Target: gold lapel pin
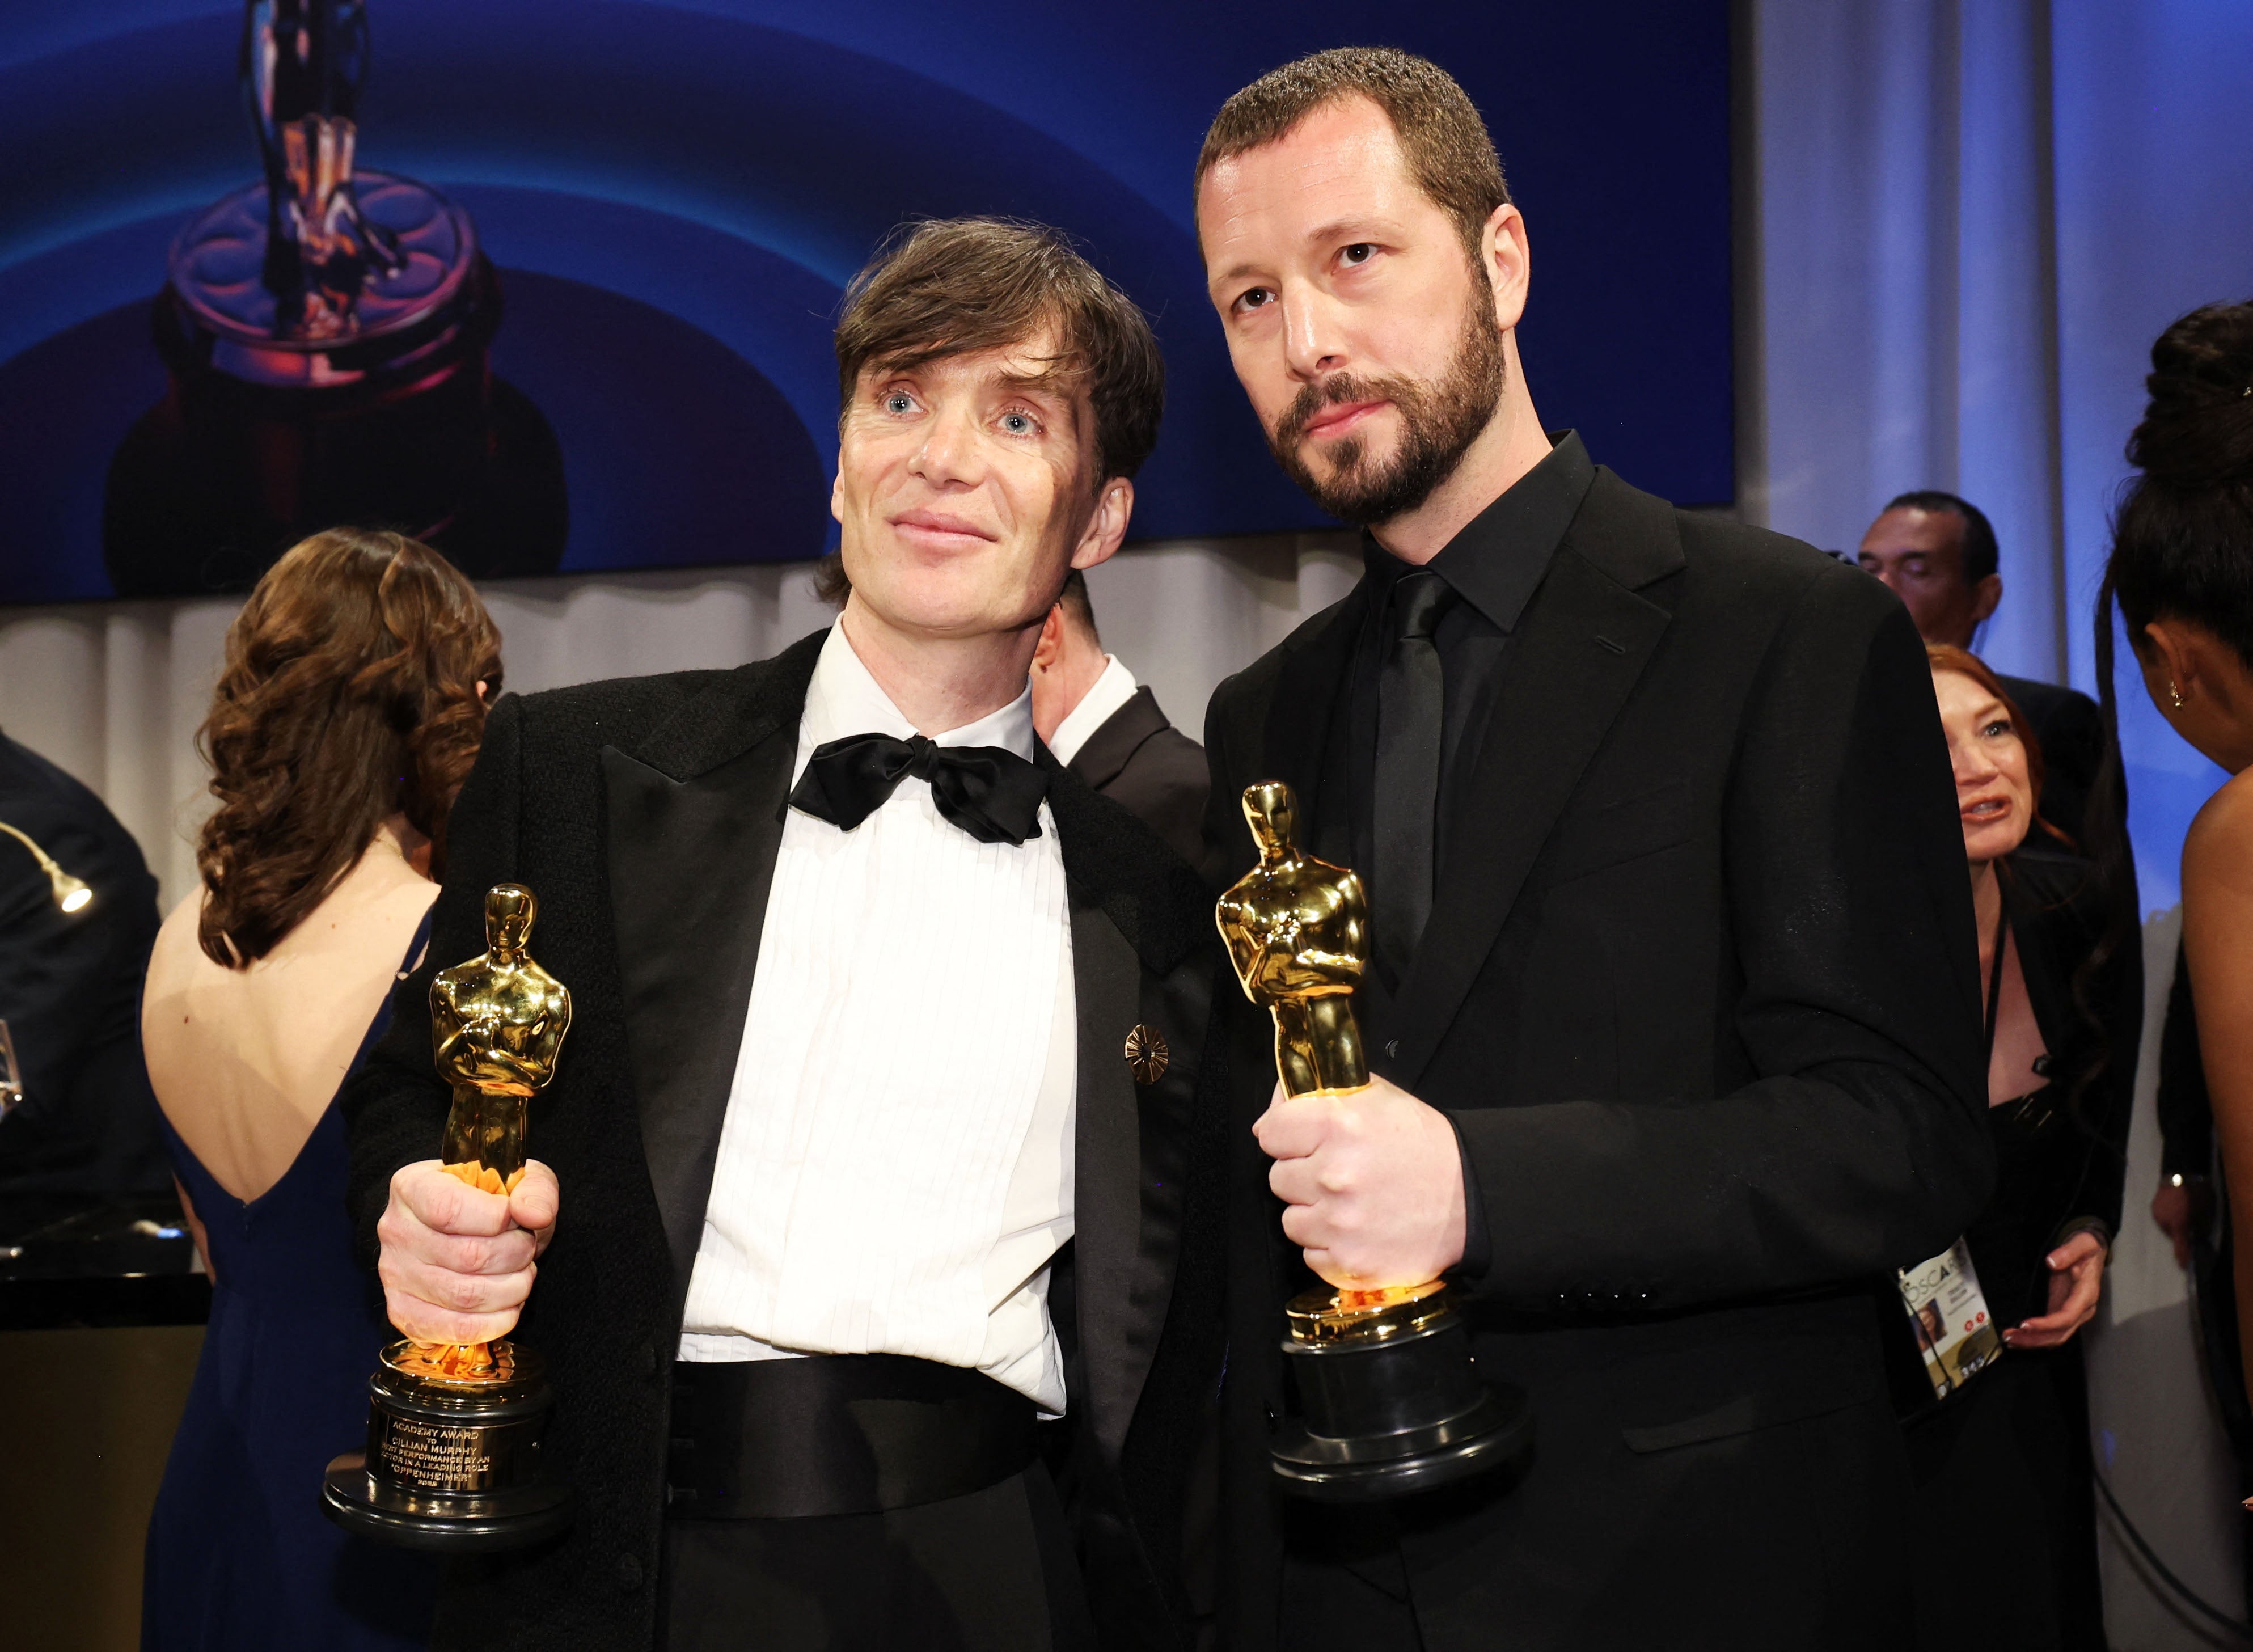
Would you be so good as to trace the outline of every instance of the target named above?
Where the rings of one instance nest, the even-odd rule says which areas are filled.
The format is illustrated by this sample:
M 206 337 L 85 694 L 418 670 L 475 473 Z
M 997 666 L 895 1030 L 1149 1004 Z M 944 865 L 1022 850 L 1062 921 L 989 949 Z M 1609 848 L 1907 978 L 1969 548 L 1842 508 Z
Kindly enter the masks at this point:
M 1163 1035 L 1154 1028 L 1138 1023 L 1130 1031 L 1124 1046 L 1124 1056 L 1137 1082 L 1144 1086 L 1156 1083 L 1166 1073 L 1170 1059 L 1169 1049 Z

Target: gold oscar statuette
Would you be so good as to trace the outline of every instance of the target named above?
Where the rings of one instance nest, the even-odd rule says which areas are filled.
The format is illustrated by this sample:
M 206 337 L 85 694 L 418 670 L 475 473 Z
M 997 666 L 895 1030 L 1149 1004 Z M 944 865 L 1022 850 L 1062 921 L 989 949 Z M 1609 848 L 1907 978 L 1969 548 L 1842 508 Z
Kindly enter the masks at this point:
M 1285 1420 L 1271 1448 L 1272 1464 L 1287 1489 L 1322 1501 L 1364 1502 L 1390 1498 L 1477 1474 L 1514 1458 L 1531 1437 L 1530 1413 L 1521 1390 L 1482 1382 L 1473 1363 L 1467 1331 L 1443 1281 L 1357 1279 L 1302 1293 L 1285 1308 L 1287 1369 L 1295 1377 L 1301 1412 Z M 1215 918 L 1246 997 L 1272 1014 L 1277 1069 L 1286 1095 L 1352 1097 L 1371 1081 L 1352 997 L 1369 960 L 1367 900 L 1357 873 L 1315 858 L 1298 847 L 1297 799 L 1287 784 L 1270 780 L 1245 788 L 1241 804 L 1259 853 L 1259 863 L 1219 899 Z
M 407 1339 L 386 1347 L 370 1385 L 372 1401 L 367 1447 L 333 1460 L 324 1476 L 323 1504 L 332 1519 L 359 1534 L 402 1546 L 457 1552 L 506 1549 L 535 1542 L 563 1529 L 572 1516 L 570 1488 L 544 1468 L 541 1446 L 551 1401 L 540 1355 L 503 1339 L 479 1344 L 430 1344 Z M 524 1174 L 529 1099 L 551 1083 L 571 1017 L 571 993 L 527 951 L 539 904 L 529 889 L 503 882 L 485 895 L 486 951 L 436 975 L 429 991 L 435 1067 L 452 1089 L 440 1161 L 449 1173 L 490 1193 L 512 1192 Z

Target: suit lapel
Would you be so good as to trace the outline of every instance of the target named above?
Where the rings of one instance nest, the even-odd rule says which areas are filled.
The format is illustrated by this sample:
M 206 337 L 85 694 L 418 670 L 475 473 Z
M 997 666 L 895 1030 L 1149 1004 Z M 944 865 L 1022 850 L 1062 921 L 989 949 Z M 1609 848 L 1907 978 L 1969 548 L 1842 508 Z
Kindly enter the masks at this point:
M 1147 686 L 1143 686 L 1087 738 L 1068 768 L 1092 789 L 1100 791 L 1118 777 L 1146 740 L 1168 725 Z
M 1049 798 L 1067 873 L 1077 1029 L 1073 1298 L 1087 1409 L 1097 1439 L 1114 1462 L 1137 1409 L 1163 1330 L 1175 1272 L 1184 1172 L 1180 1158 L 1194 1092 L 1196 1043 L 1210 1010 L 1196 962 L 1214 943 L 1209 896 L 1199 880 L 1140 820 L 1088 790 L 1074 775 L 1055 770 Z M 1125 1057 L 1126 1034 L 1145 1022 L 1169 1038 L 1177 1057 L 1153 1084 L 1138 1086 Z
M 1323 794 L 1335 723 L 1345 704 L 1356 647 L 1368 602 L 1369 582 L 1365 578 L 1332 610 L 1326 622 L 1283 660 L 1278 671 L 1263 729 L 1259 772 L 1245 777 L 1251 782 L 1274 779 L 1287 782 L 1297 794 L 1302 844 L 1315 844 L 1321 823 L 1337 820 L 1351 829 L 1342 812 L 1324 812 Z M 1239 836 L 1228 864 L 1231 877 L 1252 865 L 1257 851 L 1238 811 Z M 1340 787 L 1350 785 L 1347 776 L 1336 777 Z M 1340 852 L 1325 836 L 1323 847 Z
M 729 675 L 681 707 L 631 753 L 607 745 L 601 751 L 606 802 L 607 853 L 628 1040 L 646 1159 L 675 1265 L 675 1302 L 686 1290 L 696 1251 L 756 968 L 771 875 L 779 846 L 799 719 L 823 635 L 816 633 L 776 658 Z
M 1683 558 L 1670 509 L 1601 471 L 1521 623 L 1474 773 L 1461 796 L 1459 820 L 1478 823 L 1475 832 L 1458 825 L 1447 835 L 1453 849 L 1436 882 L 1442 893 L 1397 999 L 1398 1054 L 1384 1064 L 1393 1081 L 1412 1090 L 1491 951 L 1532 865 L 1667 627 L 1670 612 L 1630 588 L 1678 569 Z
M 1137 1335 L 1134 1289 L 1141 1249 L 1140 1129 L 1133 1082 L 1122 1057 L 1121 1021 L 1133 1026 L 1140 975 L 1133 950 L 1089 894 L 1074 883 L 1071 912 L 1078 1033 L 1074 1192 L 1076 1299 L 1091 1418 L 1107 1454 L 1116 1459 L 1140 1391 L 1156 1338 Z

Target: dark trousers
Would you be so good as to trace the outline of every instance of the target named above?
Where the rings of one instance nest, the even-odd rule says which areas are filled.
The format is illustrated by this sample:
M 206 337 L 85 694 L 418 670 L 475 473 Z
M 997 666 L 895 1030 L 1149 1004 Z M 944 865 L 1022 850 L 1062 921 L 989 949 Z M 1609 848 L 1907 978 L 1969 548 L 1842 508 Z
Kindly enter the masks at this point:
M 1085 1652 L 1094 1645 L 1092 1622 L 1057 1492 L 1045 1466 L 1039 1462 L 981 1492 L 877 1513 L 799 1518 L 673 1519 L 666 1523 L 663 1577 L 666 1652 Z
M 2077 1341 L 2054 1350 L 2012 1350 L 1905 1431 L 1926 1551 L 1913 1571 L 1921 1644 L 1929 1652 L 1974 1645 L 1998 1652 L 2103 1652 L 2106 1645 L 2099 1580 L 2084 1363 Z

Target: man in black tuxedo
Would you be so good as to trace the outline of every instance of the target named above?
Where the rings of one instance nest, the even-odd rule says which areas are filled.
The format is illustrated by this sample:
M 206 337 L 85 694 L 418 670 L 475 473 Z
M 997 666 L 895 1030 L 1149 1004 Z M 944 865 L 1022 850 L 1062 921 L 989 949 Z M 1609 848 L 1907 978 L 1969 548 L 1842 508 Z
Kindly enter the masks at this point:
M 1895 1648 L 1908 1642 L 1903 1453 L 1885 1391 L 1880 1339 L 1908 1335 L 1891 1273 L 1949 1244 L 1983 1205 L 1990 1183 L 1973 926 L 1949 764 L 1922 650 L 1906 615 L 1876 584 L 1805 546 L 1641 494 L 1537 421 L 1513 336 L 1528 294 L 1528 240 L 1477 111 L 1436 66 L 1392 50 L 1345 50 L 1276 70 L 1224 105 L 1200 156 L 1195 205 L 1207 275 L 1238 374 L 1284 467 L 1330 512 L 1366 527 L 1363 582 L 1216 694 L 1206 730 L 1214 784 L 1207 828 L 1232 876 L 1253 860 L 1238 796 L 1263 778 L 1296 787 L 1308 846 L 1365 878 L 1374 958 L 1357 998 L 1374 1082 L 1352 1098 L 1280 1098 L 1265 1021 L 1239 1001 L 1227 1012 L 1233 1131 L 1224 1532 L 1235 1645 L 1252 1649 Z M 1516 1472 L 1371 1510 L 1289 1502 L 1265 1461 L 1284 1393 L 1279 1311 L 1310 1269 L 1362 1287 L 1450 1276 L 1461 1293 L 1482 1372 L 1529 1391 L 1536 1438 Z
M 1901 493 L 1889 502 L 1866 531 L 1857 553 L 1858 561 L 1901 598 L 1924 641 L 1971 650 L 1978 627 L 1994 613 L 2003 596 L 1997 535 L 1984 512 L 1966 500 L 1937 489 Z M 2102 714 L 2094 700 L 2068 687 L 1998 674 L 2008 694 L 2026 717 L 2042 749 L 2046 769 L 2040 813 L 2077 842 L 2085 842 L 2084 813 L 2107 746 Z
M 94 793 L 52 762 L 0 735 L 0 819 L 23 833 L 69 875 L 91 887 L 86 904 L 66 910 L 45 866 L 23 843 L 0 838 L 0 1016 L 10 1027 L 23 1088 L 23 1105 L 0 1122 L 0 1196 L 50 1195 L 61 1200 L 165 1191 L 172 1181 L 141 1050 L 139 990 L 160 919 L 156 885 L 135 840 Z
M 1124 663 L 1103 650 L 1084 575 L 1075 568 L 1045 624 L 1032 661 L 1031 687 L 1036 728 L 1058 761 L 1098 792 L 1120 804 L 1152 826 L 1185 861 L 1196 865 L 1202 856 L 1202 825 L 1210 780 L 1203 747 L 1171 726 L 1147 685 L 1138 685 Z
M 429 955 L 435 967 L 478 952 L 485 888 L 518 880 L 542 902 L 530 950 L 576 999 L 558 1077 L 530 1112 L 535 1165 L 511 1197 L 464 1188 L 436 1164 L 448 1098 L 431 1070 L 427 966 L 401 986 L 394 1028 L 348 1091 L 355 1212 L 396 1326 L 425 1341 L 482 1341 L 511 1328 L 547 1358 L 556 1398 L 549 1450 L 580 1495 L 576 1524 L 559 1544 L 451 1574 L 436 1643 L 459 1648 L 1038 1648 L 1173 1643 L 1187 1452 L 1217 1366 L 1217 1264 L 1181 1255 L 1191 1131 L 1210 985 L 1210 906 L 1196 878 L 1142 824 L 1054 765 L 1033 735 L 1027 666 L 1067 571 L 1111 555 L 1128 525 L 1134 472 L 1156 436 L 1163 368 L 1141 314 L 1055 235 L 1018 224 L 969 219 L 918 227 L 853 284 L 837 335 L 843 409 L 834 506 L 852 593 L 835 626 L 753 666 L 602 683 L 500 702 L 450 824 L 450 870 Z

